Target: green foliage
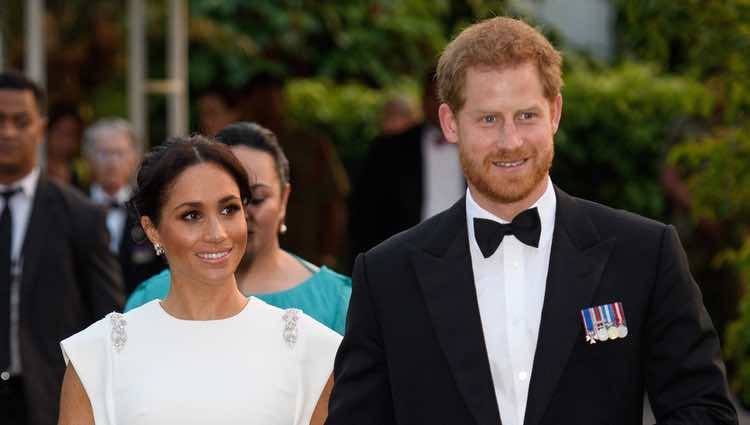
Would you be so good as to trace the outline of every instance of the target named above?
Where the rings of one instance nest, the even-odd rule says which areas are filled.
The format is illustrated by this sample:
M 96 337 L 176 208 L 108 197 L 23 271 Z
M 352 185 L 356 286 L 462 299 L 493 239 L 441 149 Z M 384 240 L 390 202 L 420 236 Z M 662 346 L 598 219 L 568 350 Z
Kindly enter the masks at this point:
M 702 86 L 688 79 L 659 76 L 649 67 L 633 64 L 626 64 L 614 69 L 596 72 L 586 68 L 573 69 L 567 76 L 563 95 L 564 103 L 561 127 L 556 137 L 556 159 L 552 170 L 554 181 L 573 194 L 657 218 L 662 218 L 664 203 L 659 176 L 672 126 L 676 119 L 687 117 L 705 117 L 711 109 L 711 98 Z
M 331 139 L 346 164 L 351 164 L 365 155 L 369 142 L 376 137 L 380 129 L 380 112 L 384 103 L 395 93 L 407 94 L 413 98 L 417 97 L 418 87 L 413 81 L 403 80 L 388 90 L 377 90 L 358 83 L 336 84 L 328 79 L 298 79 L 288 83 L 286 87 L 287 109 L 289 121 L 300 127 L 325 134 Z
M 750 49 L 750 0 L 729 0 L 715 1 L 693 0 L 654 0 L 644 1 L 614 0 L 618 13 L 618 28 L 619 42 L 622 56 L 659 64 L 665 71 L 689 74 L 707 82 L 718 98 L 721 106 L 720 117 L 725 123 L 740 123 L 750 112 L 750 58 L 747 54 Z
M 505 1 L 476 0 L 469 2 L 454 0 L 338 0 L 322 2 L 309 0 L 257 0 L 252 2 L 241 0 L 194 0 L 190 2 L 191 24 L 191 74 L 194 68 L 199 79 L 192 82 L 196 88 L 207 82 L 226 78 L 245 79 L 261 72 L 270 73 L 282 78 L 295 77 L 315 77 L 338 81 L 358 80 L 374 87 L 391 86 L 405 75 L 420 76 L 436 59 L 440 49 L 457 29 L 471 21 L 501 13 L 505 10 Z
M 733 237 L 726 250 L 717 255 L 715 262 L 734 265 L 740 273 L 743 282 L 750 282 L 750 125 L 740 128 L 716 130 L 711 134 L 691 143 L 687 143 L 675 148 L 670 155 L 670 161 L 681 169 L 688 176 L 687 180 L 694 202 L 694 213 L 696 221 L 705 218 L 726 223 L 729 227 L 727 233 Z M 744 296 L 740 302 L 739 311 L 739 318 L 727 327 L 724 348 L 725 357 L 737 370 L 731 378 L 731 385 L 745 405 L 750 405 L 750 315 L 750 297 Z

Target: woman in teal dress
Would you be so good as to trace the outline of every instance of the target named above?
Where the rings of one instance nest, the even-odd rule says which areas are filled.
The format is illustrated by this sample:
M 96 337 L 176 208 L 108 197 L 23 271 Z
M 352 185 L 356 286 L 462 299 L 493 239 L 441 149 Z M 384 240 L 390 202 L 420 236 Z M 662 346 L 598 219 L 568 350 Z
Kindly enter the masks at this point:
M 244 122 L 230 125 L 217 134 L 216 139 L 228 145 L 246 169 L 251 179 L 252 198 L 248 206 L 248 240 L 245 255 L 236 273 L 239 288 L 247 296 L 253 295 L 272 305 L 282 308 L 299 308 L 307 314 L 340 334 L 344 333 L 345 322 L 351 290 L 351 279 L 324 267 L 318 267 L 281 249 L 278 236 L 287 230 L 284 221 L 287 203 L 291 190 L 289 179 L 289 163 L 274 134 L 270 131 L 256 124 Z M 154 299 L 163 299 L 169 291 L 171 278 L 168 269 L 138 285 L 127 302 L 125 312 Z

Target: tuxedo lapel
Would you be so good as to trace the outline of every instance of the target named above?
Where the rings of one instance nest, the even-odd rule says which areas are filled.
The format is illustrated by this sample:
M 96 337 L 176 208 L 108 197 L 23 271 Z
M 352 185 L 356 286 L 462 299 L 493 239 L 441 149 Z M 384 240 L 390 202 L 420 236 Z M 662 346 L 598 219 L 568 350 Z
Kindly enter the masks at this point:
M 46 245 L 45 239 L 49 237 L 49 228 L 52 218 L 58 215 L 55 204 L 51 196 L 49 184 L 44 175 L 39 178 L 33 201 L 32 208 L 22 249 L 21 299 L 22 303 L 30 301 L 36 280 L 35 275 L 43 266 L 40 262 L 40 256 Z
M 464 198 L 441 216 L 433 238 L 427 241 L 422 251 L 416 251 L 412 258 L 423 294 L 435 331 L 459 390 L 478 425 L 497 425 L 500 420 L 479 313 L 468 242 Z
M 614 243 L 614 239 L 602 241 L 580 202 L 556 188 L 557 208 L 543 308 L 537 344 L 529 390 L 524 425 L 538 425 L 544 415 L 576 341 L 583 336 L 583 328 L 580 322 L 580 310 L 590 306 L 597 288 Z

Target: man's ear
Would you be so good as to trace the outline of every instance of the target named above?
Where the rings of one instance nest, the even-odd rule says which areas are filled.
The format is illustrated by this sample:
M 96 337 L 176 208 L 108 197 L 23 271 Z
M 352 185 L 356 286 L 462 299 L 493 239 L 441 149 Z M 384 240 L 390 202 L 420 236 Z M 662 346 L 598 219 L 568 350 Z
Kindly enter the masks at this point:
M 555 98 L 550 104 L 551 126 L 552 126 L 553 134 L 555 134 L 559 128 L 559 124 L 561 119 L 562 108 L 563 102 L 562 96 L 559 92 Z
M 443 102 L 439 107 L 438 112 L 441 127 L 446 141 L 450 143 L 458 143 L 458 134 L 457 117 L 451 109 L 449 105 Z

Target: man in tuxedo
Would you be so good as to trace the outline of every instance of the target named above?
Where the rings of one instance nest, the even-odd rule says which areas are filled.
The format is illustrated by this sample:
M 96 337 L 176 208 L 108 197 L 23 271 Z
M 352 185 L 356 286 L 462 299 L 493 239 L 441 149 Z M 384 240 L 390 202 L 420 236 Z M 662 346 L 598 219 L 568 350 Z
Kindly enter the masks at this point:
M 441 131 L 438 114 L 438 102 L 433 69 L 424 75 L 422 105 L 425 121 L 398 134 L 381 137 L 373 141 L 352 194 L 350 221 L 351 250 L 355 254 L 369 249 L 393 235 L 409 228 L 447 208 L 463 195 L 466 188 L 456 146 L 446 142 Z
M 84 152 L 92 173 L 92 184 L 90 190 L 90 196 L 93 201 L 106 209 L 106 223 L 110 236 L 109 250 L 118 257 L 122 272 L 126 295 L 130 295 L 139 283 L 166 268 L 165 262 L 154 251 L 133 214 L 129 214 L 126 204 L 132 196 L 131 182 L 142 154 L 142 147 L 131 126 L 127 121 L 119 118 L 106 118 L 97 122 L 84 131 Z
M 736 414 L 729 398 L 718 340 L 673 227 L 568 195 L 552 184 L 549 174 L 554 152 L 553 137 L 561 120 L 561 57 L 544 36 L 520 20 L 498 17 L 470 26 L 447 46 L 439 61 L 437 80 L 442 103 L 439 108 L 441 127 L 448 141 L 457 144 L 468 185 L 466 196 L 444 212 L 358 256 L 346 332 L 334 366 L 334 385 L 327 424 L 476 424 L 480 425 L 641 424 L 645 390 L 659 424 L 737 424 Z
M 112 311 L 120 309 L 123 302 L 122 283 L 117 261 L 108 249 L 109 240 L 102 210 L 89 202 L 80 193 L 49 180 L 36 163 L 38 149 L 42 145 L 46 122 L 44 115 L 44 94 L 37 85 L 18 73 L 8 72 L 0 74 L 0 414 L 4 425 L 16 424 L 47 425 L 56 424 L 60 389 L 65 366 L 60 351 L 59 342 Z

